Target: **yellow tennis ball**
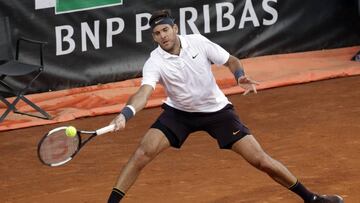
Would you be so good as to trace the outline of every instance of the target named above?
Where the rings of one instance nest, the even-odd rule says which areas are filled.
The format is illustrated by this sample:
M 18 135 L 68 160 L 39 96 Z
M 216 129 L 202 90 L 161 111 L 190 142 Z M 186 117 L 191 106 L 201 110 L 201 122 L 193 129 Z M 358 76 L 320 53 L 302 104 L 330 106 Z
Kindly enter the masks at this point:
M 72 126 L 68 126 L 65 131 L 65 134 L 69 137 L 74 137 L 77 133 L 77 132 L 76 128 Z

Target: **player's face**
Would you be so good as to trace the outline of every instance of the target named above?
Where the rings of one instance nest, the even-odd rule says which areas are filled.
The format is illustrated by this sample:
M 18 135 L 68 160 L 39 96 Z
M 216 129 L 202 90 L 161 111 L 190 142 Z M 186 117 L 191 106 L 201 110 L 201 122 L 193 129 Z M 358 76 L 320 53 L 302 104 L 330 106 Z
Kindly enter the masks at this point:
M 155 42 L 157 42 L 162 49 L 170 53 L 174 54 L 175 51 L 179 49 L 180 45 L 177 37 L 178 29 L 177 25 L 174 25 L 172 26 L 168 24 L 160 24 L 162 25 L 157 25 L 153 30 L 152 35 Z

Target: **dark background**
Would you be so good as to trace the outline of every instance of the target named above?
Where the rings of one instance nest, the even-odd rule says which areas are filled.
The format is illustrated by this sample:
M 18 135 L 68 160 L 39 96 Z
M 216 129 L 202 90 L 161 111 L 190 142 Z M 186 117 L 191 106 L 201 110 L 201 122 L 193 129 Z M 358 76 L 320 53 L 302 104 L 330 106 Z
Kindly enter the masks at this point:
M 245 23 L 243 30 L 238 28 L 246 0 L 234 1 L 154 1 L 124 0 L 123 5 L 112 7 L 55 15 L 54 8 L 35 10 L 35 0 L 19 1 L 0 0 L 0 16 L 10 16 L 14 44 L 17 37 L 22 36 L 48 42 L 45 51 L 45 71 L 35 83 L 32 92 L 41 92 L 120 81 L 141 76 L 141 69 L 151 50 L 156 47 L 152 40 L 150 30 L 143 32 L 143 42 L 136 44 L 135 35 L 135 15 L 141 13 L 150 13 L 155 10 L 166 8 L 171 9 L 174 17 L 179 18 L 179 8 L 192 7 L 198 11 L 198 17 L 195 22 L 200 32 L 213 41 L 218 43 L 232 54 L 240 58 L 254 57 L 264 55 L 288 53 L 353 46 L 360 44 L 359 4 L 357 0 L 319 0 L 315 1 L 307 0 L 274 0 L 268 3 L 272 7 L 278 11 L 278 21 L 274 24 L 269 26 L 261 24 L 263 19 L 270 19 L 271 15 L 264 11 L 261 0 L 251 0 L 261 26 L 256 27 L 250 22 Z M 56 56 L 55 27 L 62 25 L 70 25 L 75 29 L 73 38 L 76 42 L 75 51 L 66 55 Z M 234 5 L 233 15 L 236 21 L 235 26 L 228 31 L 216 32 L 216 15 L 215 4 L 223 2 L 228 2 Z M 87 43 L 88 51 L 81 52 L 81 36 L 80 26 L 81 22 L 87 22 L 91 28 L 95 20 L 100 20 L 100 49 L 95 50 L 89 39 Z M 113 47 L 106 48 L 106 18 L 121 17 L 125 23 L 125 28 L 123 32 L 113 38 Z M 202 12 L 203 5 L 209 5 L 210 11 L 211 32 L 204 34 L 204 22 Z M 25 46 L 21 58 L 30 62 L 37 63 L 37 52 L 31 50 L 28 46 Z M 11 79 L 9 83 L 21 83 L 22 79 Z M 186 31 L 190 31 L 189 26 Z

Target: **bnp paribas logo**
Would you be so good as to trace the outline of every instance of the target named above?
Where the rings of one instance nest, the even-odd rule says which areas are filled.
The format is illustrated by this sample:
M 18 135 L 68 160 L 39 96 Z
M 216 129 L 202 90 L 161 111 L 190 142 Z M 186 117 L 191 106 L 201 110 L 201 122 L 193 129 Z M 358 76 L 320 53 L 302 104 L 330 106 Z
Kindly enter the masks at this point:
M 119 5 L 123 5 L 123 0 L 35 0 L 35 9 L 42 9 L 55 7 L 55 13 L 58 14 L 66 13 L 75 12 L 86 10 L 94 9 L 113 6 Z

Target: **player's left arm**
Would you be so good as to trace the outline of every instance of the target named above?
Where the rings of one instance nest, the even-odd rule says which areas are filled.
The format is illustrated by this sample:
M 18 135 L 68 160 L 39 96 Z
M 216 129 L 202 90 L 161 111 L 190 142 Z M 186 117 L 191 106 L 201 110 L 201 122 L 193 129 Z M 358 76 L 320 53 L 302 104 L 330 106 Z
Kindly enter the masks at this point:
M 254 91 L 254 93 L 257 93 L 256 87 L 259 83 L 252 79 L 247 75 L 246 75 L 242 65 L 239 59 L 234 56 L 230 55 L 228 61 L 223 65 L 227 66 L 234 75 L 237 82 L 239 86 L 246 90 L 245 91 L 243 94 L 244 95 L 248 94 L 249 92 Z

